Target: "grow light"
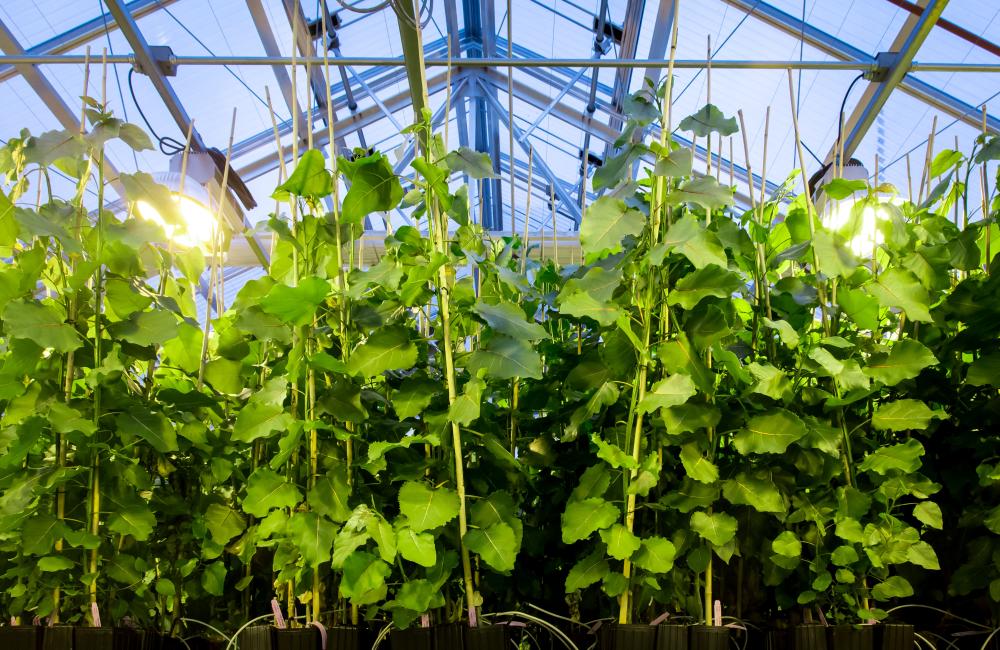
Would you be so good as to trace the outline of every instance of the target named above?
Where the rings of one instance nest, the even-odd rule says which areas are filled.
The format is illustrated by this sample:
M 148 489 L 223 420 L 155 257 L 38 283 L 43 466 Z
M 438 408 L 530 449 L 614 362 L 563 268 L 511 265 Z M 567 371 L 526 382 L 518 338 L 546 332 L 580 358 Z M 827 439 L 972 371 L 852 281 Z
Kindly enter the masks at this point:
M 210 208 L 211 200 L 207 191 L 196 181 L 188 176 L 185 180 L 181 194 L 180 174 L 171 173 L 161 175 L 156 180 L 172 189 L 174 202 L 178 204 L 182 224 L 168 223 L 157 209 L 146 201 L 137 201 L 136 208 L 142 218 L 160 225 L 169 239 L 176 245 L 187 248 L 196 247 L 208 249 L 216 236 L 217 226 L 215 215 Z

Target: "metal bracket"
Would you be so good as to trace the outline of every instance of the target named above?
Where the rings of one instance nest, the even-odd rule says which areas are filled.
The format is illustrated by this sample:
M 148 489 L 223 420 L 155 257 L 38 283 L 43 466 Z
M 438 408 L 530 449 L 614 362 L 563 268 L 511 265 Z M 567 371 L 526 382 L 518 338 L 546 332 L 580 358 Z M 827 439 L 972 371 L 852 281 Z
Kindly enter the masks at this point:
M 162 75 L 166 77 L 176 77 L 177 69 L 176 59 L 171 47 L 167 46 L 158 46 L 154 45 L 149 47 L 153 62 L 157 67 Z M 135 59 L 133 62 L 133 68 L 138 72 L 150 77 L 150 71 L 144 70 L 139 60 Z
M 891 69 L 897 65 L 901 59 L 901 52 L 896 52 L 887 51 L 877 53 L 872 68 L 864 73 L 864 79 L 876 83 L 882 83 L 887 79 Z

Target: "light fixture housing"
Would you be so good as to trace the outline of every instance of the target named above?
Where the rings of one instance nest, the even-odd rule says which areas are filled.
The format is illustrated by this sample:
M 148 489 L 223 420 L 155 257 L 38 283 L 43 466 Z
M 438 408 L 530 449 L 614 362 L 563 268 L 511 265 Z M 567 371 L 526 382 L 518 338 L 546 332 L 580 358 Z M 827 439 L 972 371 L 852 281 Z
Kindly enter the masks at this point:
M 868 258 L 874 256 L 877 247 L 885 240 L 877 224 L 886 218 L 885 211 L 877 207 L 865 206 L 859 215 L 854 214 L 859 201 L 867 195 L 867 189 L 857 191 L 842 199 L 830 199 L 821 189 L 836 178 L 848 181 L 869 181 L 869 172 L 859 160 L 851 158 L 843 166 L 839 174 L 835 174 L 835 166 L 830 164 L 823 172 L 819 179 L 809 184 L 814 188 L 816 208 L 825 227 L 844 236 L 850 249 L 856 256 Z

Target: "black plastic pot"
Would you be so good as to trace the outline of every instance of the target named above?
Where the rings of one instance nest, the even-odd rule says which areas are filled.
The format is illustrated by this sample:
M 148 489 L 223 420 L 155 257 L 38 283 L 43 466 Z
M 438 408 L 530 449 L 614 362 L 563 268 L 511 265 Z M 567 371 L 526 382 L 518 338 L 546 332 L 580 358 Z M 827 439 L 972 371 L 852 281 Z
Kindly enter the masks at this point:
M 465 626 L 458 624 L 451 624 L 433 627 L 436 650 L 464 650 L 465 646 L 465 639 L 464 634 L 465 630 Z
M 508 650 L 509 646 L 509 628 L 505 625 L 492 625 L 466 629 L 465 632 L 465 650 Z
M 108 627 L 78 627 L 74 629 L 73 640 L 73 650 L 115 650 L 114 642 L 115 636 L 115 629 Z
M 690 628 L 690 650 L 729 650 L 729 641 L 730 629 L 723 626 L 707 626 L 699 625 Z
M 599 632 L 599 649 L 604 650 L 654 650 L 656 641 L 656 634 L 657 630 L 655 626 L 636 624 L 612 624 L 602 626 Z
M 828 646 L 828 626 L 807 624 L 808 625 L 799 625 L 794 628 L 794 644 L 795 650 L 826 650 Z
M 368 650 L 372 644 L 372 640 L 368 629 L 358 626 L 335 626 L 327 628 L 327 650 Z
M 74 628 L 71 626 L 59 625 L 44 628 L 42 646 L 44 650 L 69 650 L 73 648 Z
M 874 650 L 874 625 L 837 625 L 829 627 L 829 650 Z
M 765 650 L 793 650 L 795 647 L 795 632 L 790 628 L 776 628 L 768 630 L 765 634 L 764 645 Z
M 160 644 L 156 650 L 187 650 L 187 646 L 178 638 L 170 636 L 162 636 L 160 639 Z
M 319 630 L 313 626 L 290 629 L 274 629 L 274 650 L 321 650 L 321 636 Z
M 434 650 L 434 632 L 433 628 L 420 628 L 409 628 L 402 630 L 393 630 L 390 635 L 390 644 L 391 650 Z
M 656 642 L 655 646 L 656 650 L 687 650 L 689 645 L 689 633 L 687 625 L 671 624 L 662 624 L 656 627 Z
M 4 650 L 37 650 L 41 647 L 42 635 L 41 628 L 37 626 L 6 626 L 0 628 L 0 647 Z
M 238 634 L 238 642 L 240 650 L 273 650 L 273 628 L 268 625 L 246 627 Z
M 911 650 L 914 646 L 914 629 L 912 625 L 904 624 L 884 624 L 879 626 L 880 638 L 879 647 L 883 650 Z

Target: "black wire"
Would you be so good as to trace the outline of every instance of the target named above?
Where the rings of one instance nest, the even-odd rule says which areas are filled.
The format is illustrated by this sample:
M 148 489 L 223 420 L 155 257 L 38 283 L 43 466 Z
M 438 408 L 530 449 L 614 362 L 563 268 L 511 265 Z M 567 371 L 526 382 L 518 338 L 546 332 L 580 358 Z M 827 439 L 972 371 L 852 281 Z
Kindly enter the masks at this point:
M 852 81 L 844 95 L 841 104 L 838 119 L 838 133 L 837 138 L 835 141 L 835 151 L 840 152 L 843 125 L 846 102 L 853 88 L 857 82 L 864 78 L 864 72 L 855 77 Z
M 134 90 L 133 81 L 134 68 L 130 68 L 127 78 L 129 91 L 133 102 L 137 109 L 139 114 L 147 128 L 157 142 L 160 150 L 164 155 L 171 156 L 181 152 L 185 149 L 185 144 L 171 137 L 161 137 L 156 133 L 143 111 L 138 101 Z

